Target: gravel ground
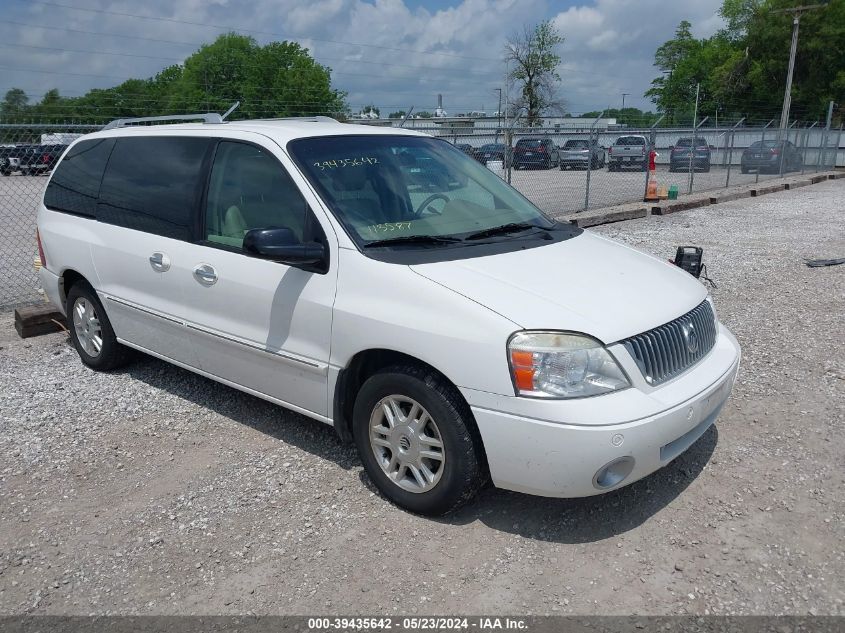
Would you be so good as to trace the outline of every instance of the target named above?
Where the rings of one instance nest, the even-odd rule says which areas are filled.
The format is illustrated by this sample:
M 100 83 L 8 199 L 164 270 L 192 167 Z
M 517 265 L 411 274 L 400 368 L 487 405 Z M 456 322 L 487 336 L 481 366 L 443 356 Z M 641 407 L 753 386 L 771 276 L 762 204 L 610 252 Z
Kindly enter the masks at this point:
M 672 215 L 599 227 L 598 231 L 661 256 L 672 256 L 675 244 L 703 244 L 720 316 L 743 343 L 744 359 L 735 392 L 716 425 L 672 465 L 633 485 L 603 496 L 577 500 L 547 500 L 488 488 L 474 504 L 445 519 L 431 520 L 399 511 L 373 491 L 351 447 L 341 445 L 330 428 L 148 357 L 109 376 L 84 369 L 61 333 L 22 341 L 13 333 L 11 313 L 0 315 L 0 613 L 101 614 L 275 613 L 445 614 L 466 613 L 513 614 L 845 614 L 845 540 L 842 431 L 845 408 L 844 314 L 845 266 L 809 269 L 801 258 L 845 256 L 842 207 L 845 183 L 839 181 Z

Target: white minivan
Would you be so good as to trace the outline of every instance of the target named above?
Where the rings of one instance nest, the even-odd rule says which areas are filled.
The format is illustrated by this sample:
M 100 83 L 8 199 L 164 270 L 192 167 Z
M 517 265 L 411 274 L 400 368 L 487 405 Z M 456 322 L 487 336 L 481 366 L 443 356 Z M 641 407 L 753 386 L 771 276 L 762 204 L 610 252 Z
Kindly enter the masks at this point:
M 71 338 L 84 364 L 99 371 L 120 367 L 136 349 L 334 426 L 342 439 L 356 443 L 365 471 L 387 498 L 414 512 L 441 515 L 468 501 L 487 480 L 502 488 L 551 497 L 586 497 L 624 486 L 660 469 L 692 445 L 713 423 L 734 385 L 740 358 L 738 342 L 719 321 L 705 287 L 680 268 L 574 226 L 553 221 L 501 179 L 444 140 L 407 130 L 343 124 L 326 118 L 226 122 L 212 114 L 201 123 L 141 125 L 125 120 L 71 144 L 49 180 L 38 217 L 41 282 L 51 301 L 67 315 Z

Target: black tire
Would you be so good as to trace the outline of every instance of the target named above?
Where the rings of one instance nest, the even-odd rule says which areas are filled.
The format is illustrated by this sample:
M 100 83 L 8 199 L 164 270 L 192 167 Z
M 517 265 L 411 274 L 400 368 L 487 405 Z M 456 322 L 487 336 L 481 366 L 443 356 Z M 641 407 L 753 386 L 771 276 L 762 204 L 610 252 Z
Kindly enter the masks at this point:
M 708 173 L 711 171 L 711 167 L 710 163 L 708 163 L 704 166 L 703 171 L 704 173 Z
M 353 412 L 353 433 L 360 458 L 369 477 L 385 497 L 397 505 L 417 514 L 437 516 L 453 511 L 470 501 L 486 482 L 487 478 L 482 443 L 469 407 L 454 387 L 434 370 L 412 364 L 403 364 L 380 370 L 365 381 L 357 395 Z M 371 416 L 382 399 L 392 395 L 403 396 L 414 400 L 426 410 L 437 426 L 445 455 L 438 480 L 430 490 L 415 493 L 405 489 L 388 477 L 378 462 L 370 441 Z
M 131 349 L 119 343 L 105 311 L 94 290 L 87 282 L 79 281 L 73 285 L 67 294 L 66 308 L 67 322 L 71 340 L 83 363 L 93 369 L 100 371 L 108 371 L 121 367 L 130 361 L 133 354 Z M 74 310 L 79 299 L 84 299 L 94 310 L 94 315 L 99 323 L 100 330 L 101 346 L 99 353 L 93 354 L 86 350 L 80 339 L 74 321 Z
M 562 162 L 559 166 L 559 170 L 562 171 L 564 171 L 566 168 L 564 164 Z
M 743 174 L 747 174 L 749 173 L 749 169 L 747 167 L 743 166 L 741 166 L 741 173 Z

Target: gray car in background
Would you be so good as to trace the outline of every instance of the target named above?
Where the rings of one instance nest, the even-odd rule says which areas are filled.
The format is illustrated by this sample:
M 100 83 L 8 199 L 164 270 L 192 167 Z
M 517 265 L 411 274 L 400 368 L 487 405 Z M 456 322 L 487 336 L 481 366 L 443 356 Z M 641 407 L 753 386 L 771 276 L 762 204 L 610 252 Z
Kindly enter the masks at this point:
M 569 169 L 587 169 L 588 163 L 591 169 L 603 168 L 605 164 L 605 150 L 594 141 L 592 143 L 586 139 L 571 139 L 566 141 L 560 149 L 560 170 Z

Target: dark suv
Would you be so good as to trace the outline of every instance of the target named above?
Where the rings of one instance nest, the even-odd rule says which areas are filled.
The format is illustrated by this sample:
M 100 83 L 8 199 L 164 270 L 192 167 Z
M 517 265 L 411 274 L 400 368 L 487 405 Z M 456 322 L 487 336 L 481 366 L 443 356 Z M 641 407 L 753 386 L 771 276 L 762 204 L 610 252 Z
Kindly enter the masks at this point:
M 782 163 L 784 172 L 801 170 L 803 163 L 803 157 L 799 149 L 791 141 L 778 141 L 773 139 L 769 141 L 757 141 L 743 151 L 741 158 L 741 172 L 745 174 L 752 170 L 761 173 L 765 172 L 776 173 L 780 172 Z
M 476 160 L 485 165 L 488 161 L 502 161 L 503 165 L 507 166 L 506 156 L 510 156 L 511 153 L 507 145 L 499 143 L 492 143 L 490 144 L 486 144 L 477 149 L 475 155 Z
M 558 167 L 560 163 L 560 157 L 559 150 L 553 141 L 549 138 L 525 138 L 517 141 L 514 147 L 512 160 L 514 169 L 518 169 L 530 167 L 536 167 L 548 169 L 552 167 Z
M 692 170 L 701 170 L 709 173 L 711 165 L 711 151 L 708 142 L 702 138 L 697 138 L 693 141 L 692 137 L 681 137 L 670 150 L 669 172 L 684 171 L 688 171 L 691 164 Z

